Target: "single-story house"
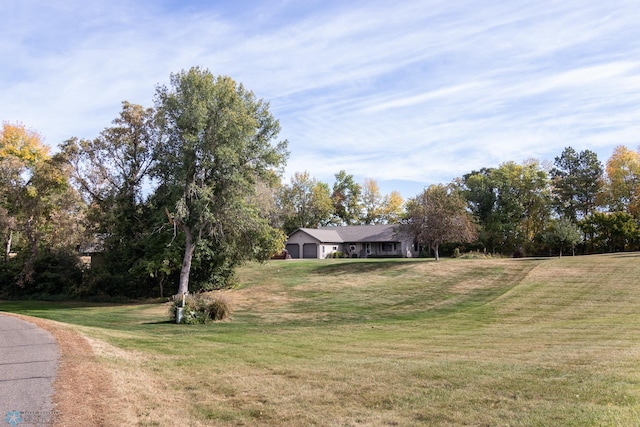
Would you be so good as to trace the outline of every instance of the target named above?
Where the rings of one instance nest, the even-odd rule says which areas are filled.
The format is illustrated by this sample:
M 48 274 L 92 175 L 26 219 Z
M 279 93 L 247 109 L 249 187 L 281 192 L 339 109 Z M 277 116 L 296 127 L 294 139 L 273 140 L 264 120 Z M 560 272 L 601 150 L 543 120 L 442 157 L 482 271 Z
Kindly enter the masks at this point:
M 391 224 L 387 225 L 335 226 L 315 228 L 301 228 L 296 230 L 289 235 L 285 248 L 292 259 L 309 258 L 330 258 L 339 253 L 346 257 L 355 258 L 380 257 L 413 257 L 417 256 L 412 237 L 403 235 L 399 231 L 399 225 Z

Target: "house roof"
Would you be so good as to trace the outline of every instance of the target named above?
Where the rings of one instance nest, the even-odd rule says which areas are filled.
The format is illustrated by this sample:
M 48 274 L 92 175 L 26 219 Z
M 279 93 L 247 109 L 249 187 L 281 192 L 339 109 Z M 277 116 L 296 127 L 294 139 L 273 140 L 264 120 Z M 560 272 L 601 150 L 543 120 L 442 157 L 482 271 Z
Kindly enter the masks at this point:
M 322 243 L 341 243 L 343 240 L 339 234 L 336 230 L 324 229 L 320 229 L 302 228 L 295 231 L 301 231 L 309 235 Z
M 304 232 L 322 243 L 351 243 L 374 242 L 399 242 L 397 230 L 398 225 L 392 224 L 386 225 L 372 225 L 350 226 L 339 226 L 323 227 L 315 229 L 309 228 L 303 228 L 295 230 Z

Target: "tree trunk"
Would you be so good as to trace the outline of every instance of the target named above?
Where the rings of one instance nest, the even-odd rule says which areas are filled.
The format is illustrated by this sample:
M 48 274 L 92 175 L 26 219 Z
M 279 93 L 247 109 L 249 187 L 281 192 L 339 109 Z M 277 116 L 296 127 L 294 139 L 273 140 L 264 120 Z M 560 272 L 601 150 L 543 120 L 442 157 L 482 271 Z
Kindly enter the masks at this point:
M 164 273 L 160 273 L 161 275 L 159 282 L 160 298 L 163 298 L 164 296 L 164 281 L 166 280 L 166 276 Z
M 195 250 L 195 244 L 191 230 L 186 226 L 182 225 L 181 227 L 185 233 L 185 250 L 179 281 L 178 296 L 189 292 L 189 279 L 191 266 L 193 257 Z
M 5 263 L 7 262 L 11 252 L 12 238 L 12 230 L 9 230 L 8 236 L 7 236 L 5 248 L 4 259 Z
M 26 221 L 25 228 L 25 235 L 30 247 L 30 254 L 24 263 L 22 271 L 19 276 L 18 281 L 18 286 L 24 287 L 26 283 L 33 283 L 34 266 L 38 250 L 38 239 L 37 232 L 34 228 L 33 221 L 33 216 Z
M 436 261 L 440 260 L 439 259 L 439 246 L 438 244 L 434 244 L 433 246 L 432 244 L 432 248 L 434 252 L 434 256 Z

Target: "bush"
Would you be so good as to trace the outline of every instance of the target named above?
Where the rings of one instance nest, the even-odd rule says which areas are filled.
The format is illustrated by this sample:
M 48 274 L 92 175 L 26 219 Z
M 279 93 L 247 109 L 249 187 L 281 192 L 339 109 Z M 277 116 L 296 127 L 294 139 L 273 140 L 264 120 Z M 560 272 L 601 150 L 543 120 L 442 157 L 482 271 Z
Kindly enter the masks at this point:
M 27 261 L 27 253 L 21 253 L 5 262 L 0 262 L 0 298 L 6 298 L 56 300 L 68 299 L 75 296 L 75 290 L 82 284 L 83 269 L 77 254 L 69 251 L 61 250 L 57 251 L 43 251 L 38 254 L 29 268 L 25 268 Z
M 520 247 L 521 248 L 516 248 L 512 254 L 512 257 L 515 258 L 521 258 L 525 257 L 525 251 L 524 249 Z
M 232 305 L 228 299 L 221 295 L 190 294 L 185 297 L 185 301 L 183 315 L 183 322 L 187 324 L 205 324 L 214 321 L 219 321 L 229 319 L 232 313 Z M 177 309 L 182 306 L 182 297 L 177 295 L 172 298 L 169 310 L 171 318 L 175 320 Z
M 464 259 L 487 259 L 500 258 L 500 256 L 499 255 L 495 255 L 490 253 L 482 252 L 475 250 L 477 251 L 470 251 L 466 253 L 462 254 L 459 255 L 459 258 Z

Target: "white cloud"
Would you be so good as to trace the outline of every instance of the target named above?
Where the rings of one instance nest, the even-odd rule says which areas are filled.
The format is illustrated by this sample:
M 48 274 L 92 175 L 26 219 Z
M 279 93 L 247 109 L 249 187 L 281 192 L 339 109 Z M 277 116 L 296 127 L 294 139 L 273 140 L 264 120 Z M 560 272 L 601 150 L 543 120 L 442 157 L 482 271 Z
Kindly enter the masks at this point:
M 640 90 L 640 10 L 634 0 L 588 1 L 419 1 L 398 3 L 353 1 L 255 3 L 241 7 L 233 2 L 87 2 L 74 1 L 58 2 L 26 0 L 9 4 L 4 25 L 0 30 L 0 55 L 7 60 L 0 71 L 0 120 L 20 121 L 40 131 L 52 146 L 71 136 L 93 138 L 117 116 L 123 99 L 151 106 L 156 83 L 168 84 L 169 74 L 199 64 L 218 74 L 228 74 L 271 102 L 272 111 L 280 120 L 291 151 L 288 173 L 304 170 L 327 182 L 340 168 L 361 178 L 368 177 L 395 183 L 444 183 L 472 169 L 535 156 L 552 160 L 568 144 L 577 149 L 596 149 L 604 162 L 617 144 L 638 145 Z

